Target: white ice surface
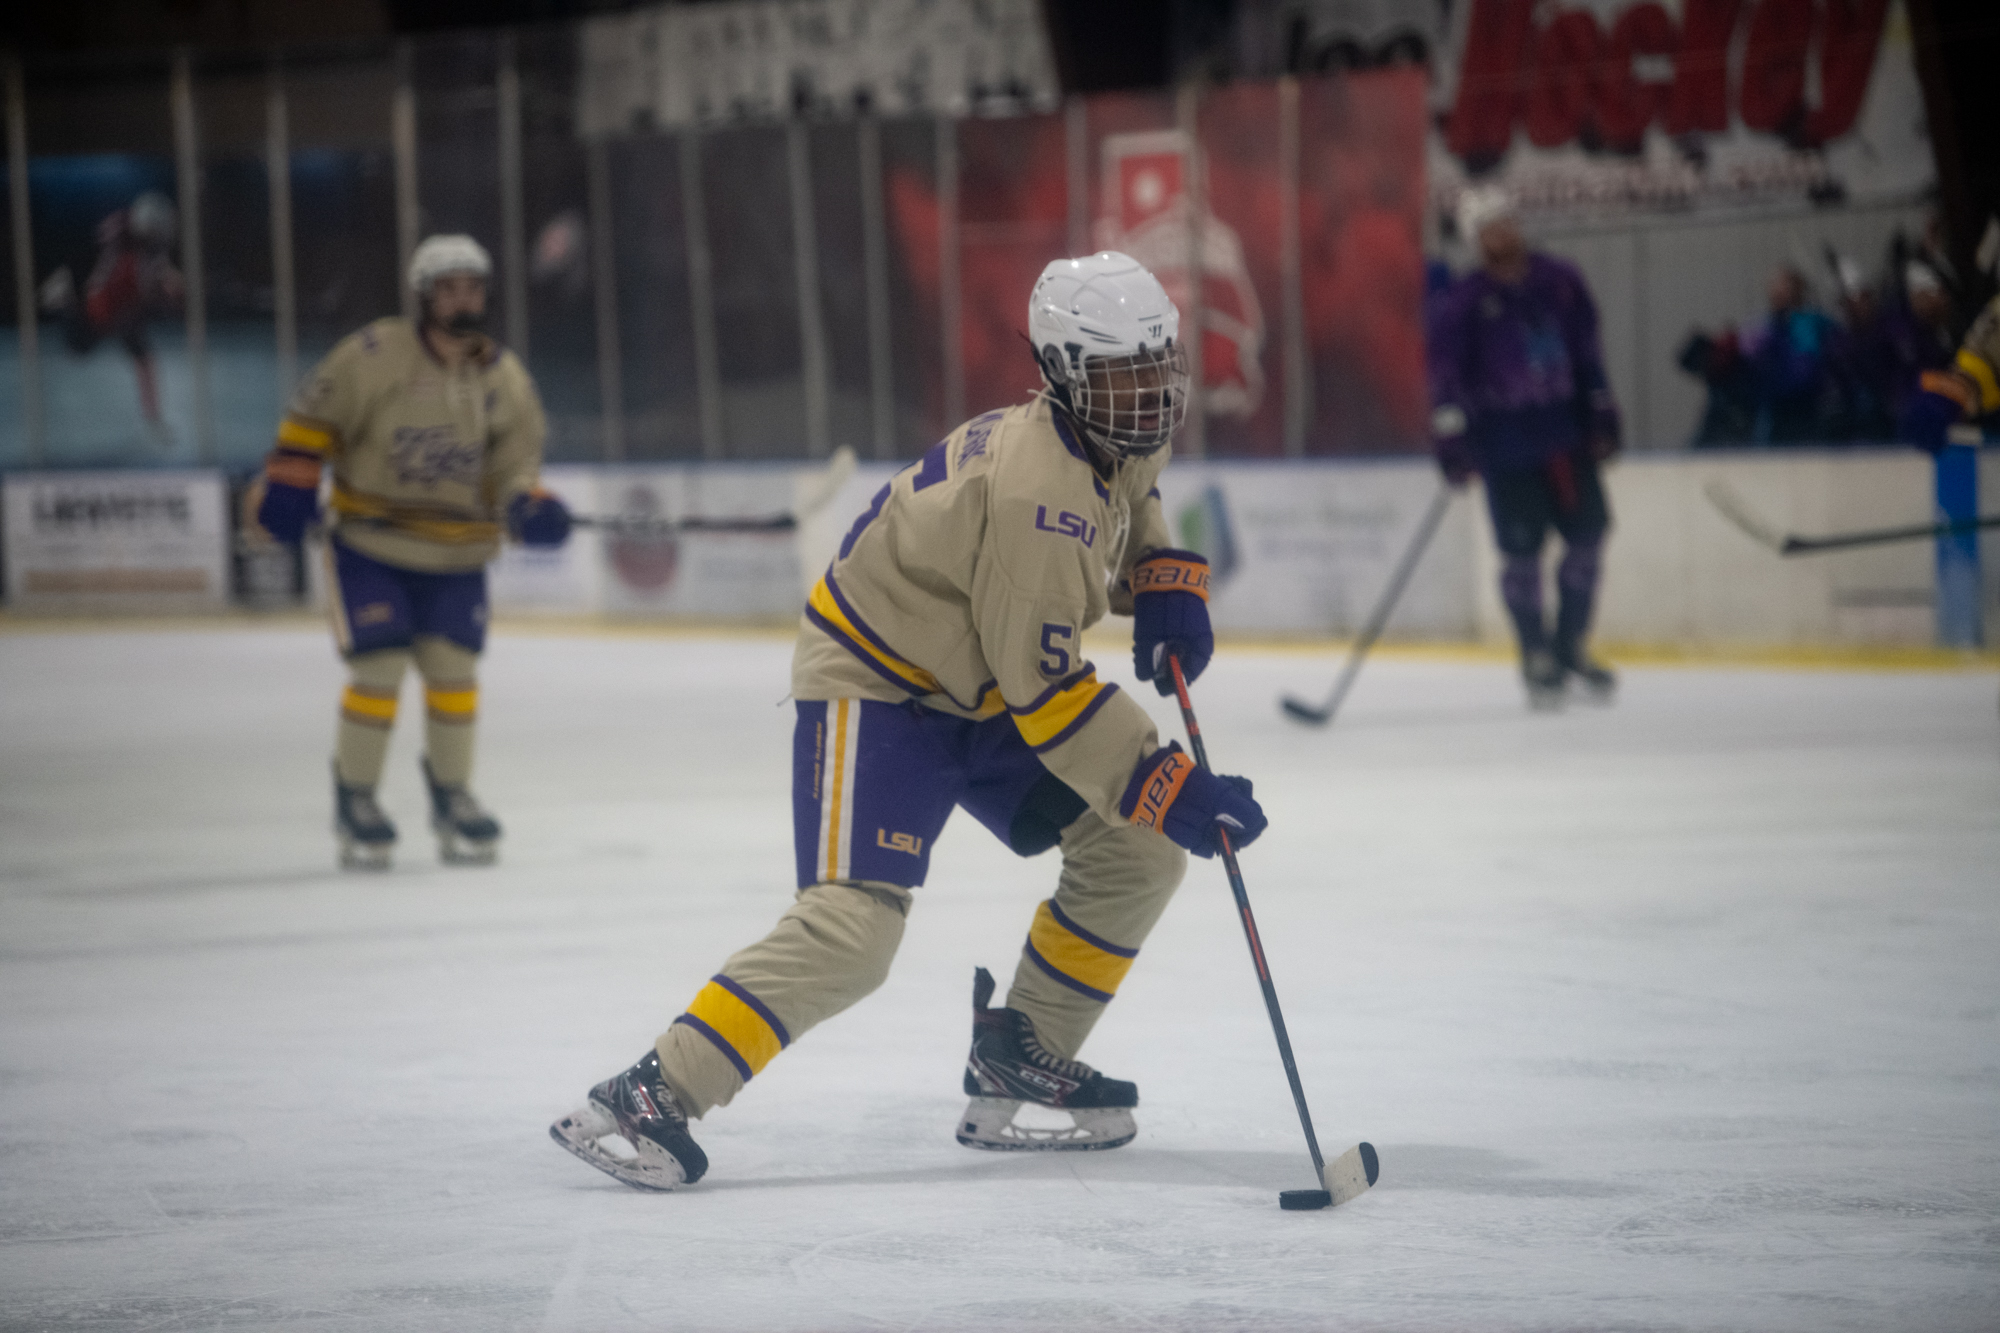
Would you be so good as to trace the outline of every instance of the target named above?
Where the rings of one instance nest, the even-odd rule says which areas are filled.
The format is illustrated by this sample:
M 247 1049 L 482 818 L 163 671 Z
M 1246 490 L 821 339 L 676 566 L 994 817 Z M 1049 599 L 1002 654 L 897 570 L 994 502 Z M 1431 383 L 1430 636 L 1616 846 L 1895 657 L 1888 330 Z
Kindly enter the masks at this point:
M 1991 675 L 1632 669 L 1616 709 L 1530 717 L 1500 664 L 1377 661 L 1331 731 L 1297 730 L 1272 705 L 1280 689 L 1324 689 L 1332 657 L 1225 652 L 1196 690 L 1217 763 L 1253 775 L 1274 825 L 1244 864 L 1328 1155 L 1365 1137 L 1381 1148 L 1382 1183 L 1337 1211 L 1281 1213 L 1276 1192 L 1311 1185 L 1309 1166 L 1220 867 L 1198 862 L 1085 1055 L 1142 1088 L 1139 1140 L 1116 1153 L 1028 1158 L 966 1151 L 952 1140 L 973 965 L 1007 972 L 1055 861 L 1017 862 L 967 818 L 946 831 L 889 984 L 782 1055 L 736 1103 L 696 1127 L 714 1167 L 700 1187 L 667 1197 L 626 1190 L 559 1151 L 544 1129 L 595 1081 L 633 1061 L 731 950 L 762 933 L 791 893 L 785 641 L 498 635 L 488 656 L 479 788 L 508 827 L 501 866 L 440 869 L 422 818 L 415 755 L 422 706 L 409 689 L 384 797 L 405 833 L 392 875 L 334 872 L 325 765 L 339 672 L 323 633 L 275 630 L 0 635 L 0 1328 L 490 1330 L 1995 1329 L 2000 1323 L 2000 737 Z

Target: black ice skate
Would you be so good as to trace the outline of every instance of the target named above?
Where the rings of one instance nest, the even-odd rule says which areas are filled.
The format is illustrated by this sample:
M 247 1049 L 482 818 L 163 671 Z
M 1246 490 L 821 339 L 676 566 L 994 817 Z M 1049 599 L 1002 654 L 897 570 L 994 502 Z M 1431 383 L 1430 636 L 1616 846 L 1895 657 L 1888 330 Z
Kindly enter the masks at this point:
M 1522 673 L 1530 708 L 1535 711 L 1558 711 L 1563 704 L 1565 674 L 1562 666 L 1548 649 L 1538 647 L 1524 651 L 1522 659 Z
M 341 867 L 353 870 L 388 870 L 397 831 L 376 802 L 373 788 L 346 785 L 341 781 L 336 767 L 334 778 L 335 808 L 334 830 L 338 842 Z
M 975 971 L 973 1038 L 963 1085 L 971 1100 L 960 1122 L 956 1139 L 965 1146 L 993 1150 L 1082 1151 L 1114 1148 L 1130 1142 L 1137 1135 L 1132 1110 L 1138 1103 L 1136 1084 L 1109 1078 L 1081 1063 L 1058 1058 L 1042 1047 L 1029 1016 L 1010 1008 L 987 1008 L 996 983 L 983 966 Z M 1069 1113 L 1071 1125 L 1040 1129 L 1014 1123 L 1022 1103 Z
M 497 821 L 482 809 L 466 787 L 439 784 L 426 757 L 423 761 L 423 772 L 430 795 L 432 812 L 431 825 L 438 838 L 441 859 L 449 864 L 485 865 L 495 863 L 501 831 Z
M 705 1155 L 688 1133 L 688 1119 L 662 1077 L 657 1053 L 650 1051 L 638 1064 L 591 1089 L 585 1107 L 551 1124 L 550 1137 L 585 1162 L 635 1188 L 666 1192 L 701 1179 L 709 1166 Z
M 1593 658 L 1582 645 L 1574 645 L 1558 653 L 1558 660 L 1567 677 L 1580 687 L 1583 697 L 1591 702 L 1608 704 L 1613 700 L 1617 686 L 1617 677 L 1611 669 Z

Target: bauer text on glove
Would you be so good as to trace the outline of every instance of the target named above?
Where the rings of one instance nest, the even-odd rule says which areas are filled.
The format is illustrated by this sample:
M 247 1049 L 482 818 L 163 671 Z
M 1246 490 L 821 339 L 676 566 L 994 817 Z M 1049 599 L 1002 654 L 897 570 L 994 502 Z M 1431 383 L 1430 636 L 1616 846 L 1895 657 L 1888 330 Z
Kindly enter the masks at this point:
M 1185 679 L 1192 684 L 1213 656 L 1214 642 L 1208 611 L 1209 565 L 1204 557 L 1192 551 L 1164 549 L 1154 551 L 1133 565 L 1129 581 L 1133 592 L 1135 674 L 1142 680 L 1152 680 L 1161 696 L 1173 693 L 1172 673 L 1166 662 L 1169 656 L 1179 659 Z
M 1232 847 L 1239 850 L 1254 841 L 1268 826 L 1268 820 L 1252 795 L 1252 784 L 1247 778 L 1218 776 L 1201 768 L 1173 742 L 1140 764 L 1121 802 L 1120 811 L 1135 825 L 1152 828 L 1200 858 L 1214 857 L 1220 850 L 1219 833 L 1226 828 Z
M 549 491 L 539 490 L 515 495 L 507 507 L 508 527 L 517 540 L 530 547 L 559 547 L 566 541 L 571 531 L 572 521 L 569 511 L 560 498 Z

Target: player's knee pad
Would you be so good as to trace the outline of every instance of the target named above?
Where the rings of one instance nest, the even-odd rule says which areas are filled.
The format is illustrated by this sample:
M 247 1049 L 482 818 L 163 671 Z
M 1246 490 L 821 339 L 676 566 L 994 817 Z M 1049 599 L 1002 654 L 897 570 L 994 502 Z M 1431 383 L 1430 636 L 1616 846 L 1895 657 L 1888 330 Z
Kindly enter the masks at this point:
M 1177 888 L 1186 872 L 1187 853 L 1173 841 L 1153 830 L 1122 822 L 1109 822 L 1092 815 L 1077 819 L 1064 833 L 1062 840 L 1065 878 L 1083 884 L 1111 883 L 1139 886 L 1164 896 Z
M 431 635 L 421 635 L 416 638 L 414 652 L 419 671 L 427 682 L 444 684 L 473 683 L 476 679 L 479 654 L 443 637 Z

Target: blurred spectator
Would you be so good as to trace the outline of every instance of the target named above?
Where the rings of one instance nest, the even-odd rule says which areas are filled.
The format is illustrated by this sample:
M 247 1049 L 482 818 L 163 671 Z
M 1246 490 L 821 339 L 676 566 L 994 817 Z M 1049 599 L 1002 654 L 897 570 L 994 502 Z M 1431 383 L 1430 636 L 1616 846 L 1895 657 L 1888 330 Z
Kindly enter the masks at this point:
M 1839 372 L 1845 355 L 1843 330 L 1830 316 L 1810 304 L 1807 280 L 1797 268 L 1788 265 L 1775 272 L 1767 290 L 1770 314 L 1740 336 L 1731 326 L 1712 336 L 1698 330 L 1682 348 L 1678 364 L 1707 383 L 1710 399 L 1696 442 L 1703 445 L 1750 443 L 1779 444 L 1815 443 L 1844 437 L 1846 430 L 1847 405 Z
M 1757 420 L 1757 392 L 1749 361 L 1743 356 L 1737 332 L 1731 326 L 1712 336 L 1699 330 L 1690 336 L 1677 357 L 1682 369 L 1704 381 L 1707 389 L 1707 403 L 1693 443 L 1696 448 L 1749 444 L 1753 439 Z

